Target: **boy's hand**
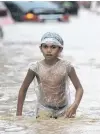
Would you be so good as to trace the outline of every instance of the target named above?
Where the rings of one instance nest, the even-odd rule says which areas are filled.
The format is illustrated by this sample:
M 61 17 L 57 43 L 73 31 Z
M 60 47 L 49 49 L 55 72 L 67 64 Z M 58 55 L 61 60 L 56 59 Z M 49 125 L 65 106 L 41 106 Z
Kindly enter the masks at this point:
M 65 118 L 74 118 L 75 116 L 78 105 L 74 103 L 66 110 L 68 111 L 65 111 Z

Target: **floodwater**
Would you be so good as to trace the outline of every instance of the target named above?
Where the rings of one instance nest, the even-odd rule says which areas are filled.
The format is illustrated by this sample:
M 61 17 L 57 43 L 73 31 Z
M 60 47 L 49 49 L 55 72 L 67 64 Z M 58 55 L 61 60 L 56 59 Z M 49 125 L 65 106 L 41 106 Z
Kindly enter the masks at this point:
M 78 17 L 71 17 L 70 23 L 64 23 L 48 22 L 44 24 L 21 23 L 17 23 L 13 25 L 7 26 L 3 28 L 5 34 L 5 38 L 0 44 L 0 134 L 56 134 L 100 134 L 100 101 L 99 92 L 100 88 L 99 84 L 100 64 L 100 53 L 99 55 L 100 47 L 100 41 L 99 37 L 100 33 L 100 17 L 95 14 L 90 12 L 91 11 L 80 10 L 80 13 Z M 27 93 L 26 99 L 24 104 L 23 115 L 22 117 L 16 117 L 16 109 L 18 92 L 22 82 L 24 78 L 28 68 L 28 64 L 33 61 L 35 61 L 42 58 L 38 45 L 40 39 L 43 33 L 48 31 L 53 31 L 58 33 L 64 38 L 65 44 L 64 50 L 62 56 L 66 59 L 70 60 L 75 67 L 77 73 L 80 79 L 84 89 L 84 95 L 77 112 L 76 119 L 41 119 L 35 120 L 34 115 L 34 109 L 36 100 L 36 96 L 34 92 L 34 86 L 32 82 Z M 73 102 L 75 92 L 71 83 L 70 88 L 72 100 Z

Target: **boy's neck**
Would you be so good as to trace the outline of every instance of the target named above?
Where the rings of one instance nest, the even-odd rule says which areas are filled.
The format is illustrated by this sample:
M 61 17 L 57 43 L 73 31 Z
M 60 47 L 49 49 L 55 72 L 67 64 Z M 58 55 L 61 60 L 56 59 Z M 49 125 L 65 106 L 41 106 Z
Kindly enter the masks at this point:
M 61 59 L 57 58 L 53 60 L 48 60 L 44 59 L 44 63 L 48 65 L 52 65 L 59 61 Z

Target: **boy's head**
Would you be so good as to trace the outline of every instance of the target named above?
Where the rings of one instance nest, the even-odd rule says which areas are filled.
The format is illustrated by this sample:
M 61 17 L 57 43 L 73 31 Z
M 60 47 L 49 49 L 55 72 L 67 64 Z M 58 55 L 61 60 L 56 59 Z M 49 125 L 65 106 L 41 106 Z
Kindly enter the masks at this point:
M 48 32 L 44 34 L 41 39 L 41 43 L 40 46 L 43 44 L 50 44 L 48 43 L 53 44 L 55 44 L 53 45 L 58 46 L 62 48 L 63 48 L 64 43 L 63 40 L 59 34 L 52 32 Z
M 60 36 L 61 35 L 55 34 L 57 33 L 48 32 L 46 33 L 45 33 L 41 39 L 40 48 L 41 51 L 45 58 L 45 59 L 54 60 L 56 58 L 58 58 L 63 49 L 63 43 L 64 45 L 63 40 Z

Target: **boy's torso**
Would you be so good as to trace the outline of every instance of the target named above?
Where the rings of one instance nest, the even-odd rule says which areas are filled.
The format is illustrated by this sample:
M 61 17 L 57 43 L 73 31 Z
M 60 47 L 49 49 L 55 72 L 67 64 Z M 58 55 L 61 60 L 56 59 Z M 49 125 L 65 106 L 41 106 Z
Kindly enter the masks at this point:
M 67 65 L 64 60 L 60 60 L 52 66 L 50 67 L 49 65 L 49 67 L 44 65 L 42 61 L 38 62 L 37 63 L 37 80 L 39 84 L 39 93 L 38 97 L 39 96 L 38 100 L 41 104 L 45 105 L 54 106 L 58 106 L 56 107 L 62 106 L 68 103 L 66 92 L 66 87 L 68 80 L 68 70 Z

